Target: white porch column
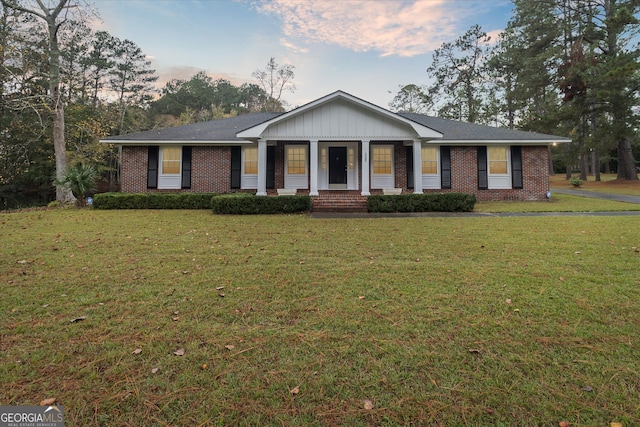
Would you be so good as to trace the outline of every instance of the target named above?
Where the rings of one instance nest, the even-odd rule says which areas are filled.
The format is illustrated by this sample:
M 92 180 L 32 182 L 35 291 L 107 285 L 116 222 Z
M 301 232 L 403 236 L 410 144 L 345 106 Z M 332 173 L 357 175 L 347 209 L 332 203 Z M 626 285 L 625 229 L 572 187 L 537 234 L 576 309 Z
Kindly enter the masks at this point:
M 362 140 L 362 186 L 361 195 L 366 196 L 370 195 L 370 140 Z
M 267 196 L 266 187 L 267 161 L 267 141 L 264 139 L 258 139 L 258 181 L 257 186 L 258 186 L 256 194 L 258 196 Z
M 414 194 L 423 194 L 422 171 L 422 165 L 421 154 L 422 142 L 419 140 L 413 140 L 413 157 L 414 163 L 413 167 L 414 173 Z
M 309 196 L 319 196 L 318 189 L 318 140 L 310 140 L 310 151 L 309 149 L 310 157 L 310 191 Z

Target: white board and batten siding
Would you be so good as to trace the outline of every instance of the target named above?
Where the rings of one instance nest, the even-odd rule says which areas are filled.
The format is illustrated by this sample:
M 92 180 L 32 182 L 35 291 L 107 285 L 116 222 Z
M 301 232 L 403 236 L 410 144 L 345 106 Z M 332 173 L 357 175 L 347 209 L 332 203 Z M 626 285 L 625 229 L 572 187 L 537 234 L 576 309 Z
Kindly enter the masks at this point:
M 287 119 L 272 124 L 262 133 L 261 138 L 269 140 L 302 140 L 306 141 L 311 139 L 324 140 L 412 140 L 416 136 L 414 130 L 405 123 L 398 122 L 390 118 L 343 100 L 334 100 L 333 102 L 308 110 Z

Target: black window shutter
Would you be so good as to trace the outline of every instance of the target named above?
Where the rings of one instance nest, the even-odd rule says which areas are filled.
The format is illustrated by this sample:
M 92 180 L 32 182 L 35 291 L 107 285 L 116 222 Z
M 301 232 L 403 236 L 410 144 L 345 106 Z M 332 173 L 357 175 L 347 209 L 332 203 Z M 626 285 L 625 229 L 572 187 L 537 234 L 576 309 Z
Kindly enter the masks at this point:
M 192 147 L 188 146 L 182 146 L 182 166 L 181 189 L 191 189 L 191 182 L 192 160 Z
M 512 187 L 515 189 L 523 189 L 523 179 L 522 156 L 522 146 L 512 146 L 511 149 L 512 178 Z
M 477 157 L 478 179 L 478 189 L 483 190 L 488 188 L 488 181 L 487 158 L 487 146 L 478 146 L 477 149 Z
M 266 189 L 274 189 L 275 187 L 275 146 L 267 146 L 267 162 Z
M 241 186 L 241 146 L 231 146 L 231 189 L 239 189 Z
M 406 147 L 406 160 L 407 182 L 407 189 L 415 189 L 414 182 L 414 164 L 413 147 L 414 146 L 410 145 Z
M 451 165 L 450 146 L 441 146 L 440 149 L 441 176 L 441 189 L 451 189 L 452 184 L 451 181 Z
M 148 146 L 148 159 L 147 182 L 147 188 L 157 188 L 158 184 L 158 178 L 159 146 Z

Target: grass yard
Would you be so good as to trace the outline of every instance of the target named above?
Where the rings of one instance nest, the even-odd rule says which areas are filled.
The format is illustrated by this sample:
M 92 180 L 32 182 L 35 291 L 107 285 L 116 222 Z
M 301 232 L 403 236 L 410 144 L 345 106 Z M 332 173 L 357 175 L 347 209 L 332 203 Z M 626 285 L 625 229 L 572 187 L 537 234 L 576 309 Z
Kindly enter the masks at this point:
M 306 216 L 215 216 L 206 211 L 104 211 L 65 209 L 0 215 L 0 275 L 3 291 L 0 307 L 1 405 L 33 405 L 52 396 L 65 408 L 67 426 L 133 426 L 254 425 L 379 426 L 418 425 L 451 426 L 556 426 L 563 420 L 574 426 L 640 425 L 640 341 L 640 217 L 427 218 L 311 219 Z

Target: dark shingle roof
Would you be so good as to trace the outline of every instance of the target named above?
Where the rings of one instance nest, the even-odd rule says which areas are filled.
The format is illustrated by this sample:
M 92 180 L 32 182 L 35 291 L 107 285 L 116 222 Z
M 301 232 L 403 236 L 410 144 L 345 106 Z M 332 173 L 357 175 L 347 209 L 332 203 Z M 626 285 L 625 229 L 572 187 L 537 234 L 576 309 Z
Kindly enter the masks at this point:
M 162 141 L 173 142 L 171 141 L 180 142 L 190 141 L 197 142 L 234 141 L 244 141 L 236 137 L 236 133 L 274 118 L 282 113 L 262 113 L 253 113 L 245 114 L 233 117 L 167 128 L 153 130 L 104 138 L 103 141 L 108 142 L 129 141 L 152 142 Z
M 186 125 L 104 138 L 103 142 L 138 142 L 142 143 L 169 142 L 240 142 L 246 140 L 236 137 L 236 133 L 273 119 L 283 113 L 250 113 L 233 117 Z M 481 141 L 545 142 L 556 141 L 561 142 L 569 139 L 553 135 L 487 126 L 463 122 L 413 113 L 398 113 L 398 115 L 444 134 L 440 141 L 464 142 Z
M 435 130 L 443 134 L 442 141 L 542 141 L 564 140 L 568 138 L 558 137 L 560 136 L 504 128 L 500 128 L 458 121 L 424 115 L 413 113 L 399 113 L 399 115 Z

